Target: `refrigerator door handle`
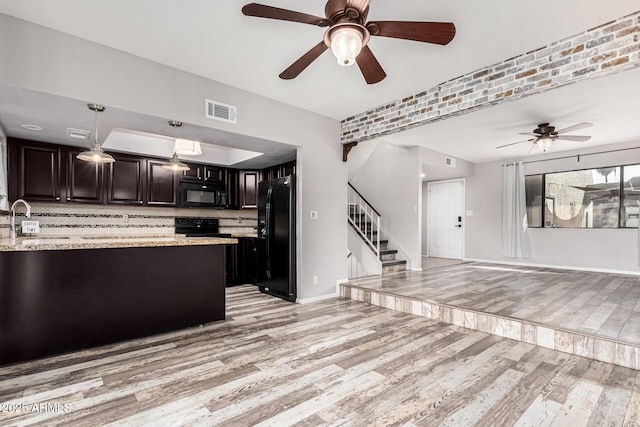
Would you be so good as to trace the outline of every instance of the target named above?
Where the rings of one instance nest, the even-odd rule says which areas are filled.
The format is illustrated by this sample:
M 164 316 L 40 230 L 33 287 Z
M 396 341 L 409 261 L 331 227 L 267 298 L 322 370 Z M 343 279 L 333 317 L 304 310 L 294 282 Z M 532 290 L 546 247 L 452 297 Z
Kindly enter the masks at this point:
M 267 192 L 266 203 L 266 219 L 265 228 L 266 250 L 266 275 L 268 279 L 271 279 L 271 268 L 270 245 L 271 221 L 271 211 L 272 207 L 271 203 L 272 195 L 272 187 L 270 186 Z

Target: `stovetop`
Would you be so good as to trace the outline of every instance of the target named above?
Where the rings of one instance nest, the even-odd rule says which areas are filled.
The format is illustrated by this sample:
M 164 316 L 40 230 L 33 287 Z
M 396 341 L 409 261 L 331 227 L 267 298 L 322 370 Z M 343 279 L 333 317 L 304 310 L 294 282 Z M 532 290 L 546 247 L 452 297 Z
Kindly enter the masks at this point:
M 231 234 L 227 233 L 219 233 L 219 220 L 215 218 L 204 218 L 193 217 L 189 218 L 175 218 L 175 234 L 184 234 L 188 237 L 231 237 Z

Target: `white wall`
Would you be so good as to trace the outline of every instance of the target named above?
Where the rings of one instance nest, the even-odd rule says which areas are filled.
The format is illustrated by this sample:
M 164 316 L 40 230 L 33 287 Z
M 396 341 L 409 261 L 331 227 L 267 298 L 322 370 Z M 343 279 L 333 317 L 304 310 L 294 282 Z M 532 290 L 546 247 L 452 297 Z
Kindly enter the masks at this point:
M 455 167 L 446 166 L 445 161 L 446 157 L 453 157 L 421 146 L 420 151 L 420 158 L 422 165 L 422 173 L 424 174 L 422 186 L 422 199 L 421 203 L 422 209 L 422 222 L 421 245 L 423 257 L 428 254 L 428 182 L 437 181 L 448 180 L 468 177 L 473 175 L 475 170 L 475 164 L 461 159 L 455 159 Z
M 408 268 L 421 269 L 421 217 L 420 212 L 421 188 L 419 147 L 401 147 L 379 141 L 366 160 L 353 175 L 351 183 L 372 205 L 382 215 L 381 226 L 384 237 L 389 239 L 390 245 L 402 252 L 407 258 Z
M 532 251 L 532 257 L 528 259 L 516 259 L 502 257 L 501 222 L 503 162 L 476 164 L 474 176 L 467 179 L 466 210 L 474 210 L 474 215 L 466 218 L 466 259 L 472 259 L 589 269 L 628 272 L 640 272 L 638 264 L 638 229 L 588 229 L 530 228 L 530 236 Z M 530 163 L 525 166 L 525 173 L 530 174 L 573 170 L 625 164 L 640 163 L 640 149 L 613 153 L 580 157 L 580 162 L 576 157 L 536 163 Z M 523 161 L 550 159 L 576 154 L 594 153 L 600 151 L 640 146 L 640 141 L 633 143 L 595 147 L 591 149 L 571 152 L 551 152 L 546 155 L 524 158 Z
M 91 102 L 97 102 L 108 106 L 168 119 L 179 118 L 185 122 L 299 146 L 297 160 L 298 182 L 298 295 L 302 299 L 335 294 L 336 282 L 347 278 L 347 262 L 345 254 L 347 239 L 345 211 L 347 168 L 341 160 L 340 123 L 331 119 L 113 49 L 0 14 L 0 83 Z M 238 124 L 234 125 L 204 118 L 204 98 L 208 98 L 238 106 Z M 319 220 L 310 221 L 308 212 L 313 209 L 320 210 Z M 313 285 L 312 276 L 318 276 L 319 284 Z

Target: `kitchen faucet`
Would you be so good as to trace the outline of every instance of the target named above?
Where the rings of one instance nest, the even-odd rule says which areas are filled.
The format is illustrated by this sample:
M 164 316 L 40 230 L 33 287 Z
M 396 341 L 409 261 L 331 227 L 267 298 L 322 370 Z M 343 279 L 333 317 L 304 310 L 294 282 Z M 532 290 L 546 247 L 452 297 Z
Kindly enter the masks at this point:
M 16 230 L 15 219 L 15 209 L 16 205 L 20 203 L 24 204 L 27 210 L 25 214 L 27 218 L 31 218 L 31 207 L 29 203 L 22 199 L 18 199 L 13 202 L 11 209 L 12 214 L 10 227 L 10 239 L 15 240 L 17 236 Z

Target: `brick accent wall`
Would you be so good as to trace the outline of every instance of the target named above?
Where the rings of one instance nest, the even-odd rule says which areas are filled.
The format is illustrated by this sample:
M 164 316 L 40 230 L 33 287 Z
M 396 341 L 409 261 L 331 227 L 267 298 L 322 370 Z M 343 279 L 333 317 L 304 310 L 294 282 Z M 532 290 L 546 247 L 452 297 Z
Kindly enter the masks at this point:
M 352 143 L 376 138 L 495 105 L 561 87 L 565 85 L 616 73 L 640 66 L 640 11 L 630 15 L 501 62 L 450 80 L 414 95 L 402 98 L 346 119 L 341 122 L 342 130 L 341 143 Z

